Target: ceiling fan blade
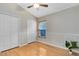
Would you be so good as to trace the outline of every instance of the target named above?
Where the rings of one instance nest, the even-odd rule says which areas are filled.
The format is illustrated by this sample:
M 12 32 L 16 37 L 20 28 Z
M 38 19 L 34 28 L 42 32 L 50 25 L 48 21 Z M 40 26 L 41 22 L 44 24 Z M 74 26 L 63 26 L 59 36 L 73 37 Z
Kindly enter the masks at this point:
M 40 4 L 40 6 L 47 7 L 49 6 L 46 4 Z
M 33 7 L 33 5 L 32 5 L 28 6 L 26 7 L 29 8 Z

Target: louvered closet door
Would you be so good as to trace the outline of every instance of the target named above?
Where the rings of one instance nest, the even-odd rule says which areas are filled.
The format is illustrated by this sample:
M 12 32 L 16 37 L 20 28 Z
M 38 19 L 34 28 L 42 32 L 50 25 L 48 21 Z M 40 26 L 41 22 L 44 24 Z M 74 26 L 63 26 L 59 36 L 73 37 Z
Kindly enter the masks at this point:
M 0 51 L 2 51 L 13 48 L 17 46 L 18 46 L 18 19 L 15 17 L 14 17 L 7 15 L 0 14 Z

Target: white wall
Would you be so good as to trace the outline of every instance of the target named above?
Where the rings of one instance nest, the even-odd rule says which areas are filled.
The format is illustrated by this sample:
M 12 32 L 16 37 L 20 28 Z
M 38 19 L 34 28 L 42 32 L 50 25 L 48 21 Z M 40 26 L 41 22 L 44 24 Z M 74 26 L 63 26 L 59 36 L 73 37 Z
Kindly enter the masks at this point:
M 61 11 L 50 15 L 39 19 L 39 21 L 44 20 L 48 20 L 46 21 L 47 23 L 46 27 L 47 25 L 47 38 L 45 39 L 41 39 L 39 40 L 45 41 L 52 44 L 62 47 L 65 47 L 64 44 L 65 41 L 67 40 L 71 41 L 69 40 L 74 40 L 79 42 L 79 6 L 75 6 L 77 7 L 74 7 Z

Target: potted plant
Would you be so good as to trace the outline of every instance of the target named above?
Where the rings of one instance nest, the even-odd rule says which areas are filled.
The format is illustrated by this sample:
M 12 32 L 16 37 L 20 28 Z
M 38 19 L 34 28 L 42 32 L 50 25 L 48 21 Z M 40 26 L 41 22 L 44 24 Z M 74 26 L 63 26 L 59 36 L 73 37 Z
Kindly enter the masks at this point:
M 72 54 L 72 44 L 70 42 L 66 41 L 65 40 L 65 45 L 68 50 L 69 50 L 69 54 Z

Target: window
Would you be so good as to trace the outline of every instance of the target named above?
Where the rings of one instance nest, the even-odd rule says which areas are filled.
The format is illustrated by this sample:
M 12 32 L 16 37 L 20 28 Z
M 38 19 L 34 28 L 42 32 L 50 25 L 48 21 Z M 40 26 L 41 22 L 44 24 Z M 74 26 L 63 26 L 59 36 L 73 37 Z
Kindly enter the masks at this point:
M 38 25 L 39 33 L 39 37 L 41 38 L 45 38 L 46 36 L 46 21 L 41 21 L 41 23 L 40 21 Z

